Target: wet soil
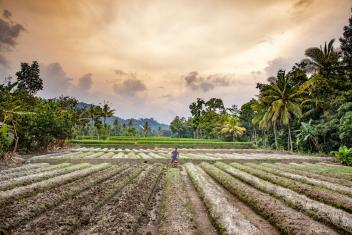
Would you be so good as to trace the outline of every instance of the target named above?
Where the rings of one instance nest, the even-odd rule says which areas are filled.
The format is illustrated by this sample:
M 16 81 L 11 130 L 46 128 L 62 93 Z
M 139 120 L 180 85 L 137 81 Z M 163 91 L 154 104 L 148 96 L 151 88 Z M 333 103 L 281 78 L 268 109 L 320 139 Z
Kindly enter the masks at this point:
M 187 195 L 183 181 L 180 175 L 180 170 L 177 168 L 168 168 L 166 179 L 165 192 L 164 196 L 162 209 L 161 214 L 161 222 L 159 230 L 159 234 L 163 235 L 174 234 L 172 235 L 191 234 L 199 234 L 196 223 L 195 222 L 190 207 L 190 202 Z
M 147 205 L 145 213 L 142 216 L 139 220 L 139 223 L 138 228 L 136 234 L 141 235 L 156 235 L 158 231 L 160 220 L 160 213 L 162 205 L 164 189 L 165 179 L 165 173 L 162 173 L 158 182 L 155 187 Z
M 206 208 L 199 195 L 193 185 L 186 171 L 184 170 L 182 171 L 181 172 L 181 176 L 185 185 L 185 189 L 187 193 L 187 195 L 191 205 L 191 209 L 200 234 L 205 235 L 214 235 L 218 234 L 214 226 L 213 226 L 210 218 Z

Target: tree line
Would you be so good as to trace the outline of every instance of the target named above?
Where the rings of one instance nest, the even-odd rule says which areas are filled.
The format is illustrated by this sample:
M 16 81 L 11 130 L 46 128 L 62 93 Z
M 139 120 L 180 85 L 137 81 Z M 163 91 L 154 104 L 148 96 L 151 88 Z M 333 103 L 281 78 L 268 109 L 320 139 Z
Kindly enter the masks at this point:
M 43 89 L 43 81 L 40 76 L 40 70 L 38 62 L 34 61 L 32 64 L 26 63 L 21 63 L 20 69 L 15 75 L 15 77 L 7 77 L 4 82 L 0 85 L 0 158 L 11 157 L 17 152 L 45 151 L 51 148 L 63 147 L 66 139 L 71 138 L 77 135 L 91 135 L 98 136 L 119 135 L 140 136 L 161 135 L 165 134 L 163 130 L 152 131 L 147 121 L 141 128 L 135 128 L 131 119 L 127 124 L 121 125 L 117 119 L 110 126 L 107 122 L 107 118 L 112 117 L 115 111 L 108 102 L 97 105 L 82 106 L 76 98 L 64 96 L 52 99 L 46 99 L 36 96 L 38 92 Z
M 320 152 L 328 153 L 342 146 L 352 147 L 352 16 L 348 25 L 344 27 L 344 32 L 340 39 L 340 48 L 334 47 L 335 39 L 331 40 L 318 47 L 309 48 L 305 50 L 305 58 L 295 64 L 289 71 L 279 70 L 276 76 L 268 78 L 266 83 L 257 83 L 259 95 L 242 105 L 238 110 L 236 106 L 226 109 L 221 99 L 213 98 L 208 101 L 198 99 L 189 106 L 192 117 L 186 119 L 178 116 L 171 122 L 171 129 L 175 135 L 184 137 L 205 138 L 214 138 L 231 139 L 230 136 L 240 140 L 253 141 L 257 146 L 291 151 Z

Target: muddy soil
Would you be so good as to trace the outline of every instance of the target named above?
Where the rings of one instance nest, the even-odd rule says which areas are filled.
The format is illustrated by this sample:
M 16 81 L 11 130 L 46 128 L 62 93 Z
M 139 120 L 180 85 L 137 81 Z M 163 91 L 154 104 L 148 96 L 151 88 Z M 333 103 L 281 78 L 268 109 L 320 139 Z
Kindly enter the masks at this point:
M 180 170 L 177 168 L 169 168 L 167 172 L 165 190 L 161 214 L 161 222 L 159 232 L 159 234 L 163 235 L 174 234 L 172 235 L 191 234 L 199 234 L 196 223 L 195 222 L 190 207 L 190 202 L 188 199 L 184 184 L 180 175 Z
M 198 229 L 200 234 L 205 235 L 214 235 L 218 234 L 215 228 L 212 224 L 211 219 L 204 204 L 195 189 L 186 171 L 182 169 L 181 174 L 181 176 L 185 185 L 185 189 L 187 193 L 187 195 L 191 205 L 191 209 Z
M 131 234 L 135 232 L 138 224 L 138 220 L 145 210 L 146 204 L 152 192 L 161 172 L 161 166 L 149 165 L 145 171 L 144 171 L 121 191 L 113 197 L 95 213 L 90 218 L 86 225 L 78 229 L 74 234 Z
M 141 235 L 156 235 L 158 231 L 160 220 L 160 214 L 163 198 L 165 179 L 165 173 L 166 172 L 162 173 L 158 182 L 156 185 L 147 205 L 145 213 L 142 216 L 139 220 L 138 230 L 137 230 L 136 234 Z
M 88 190 L 74 196 L 74 197 L 51 210 L 46 211 L 45 213 L 31 221 L 28 224 L 19 226 L 12 231 L 13 234 L 42 234 L 46 233 L 55 234 L 66 234 L 71 233 L 74 227 L 78 225 L 85 216 L 93 212 L 99 204 L 103 203 L 117 191 L 120 189 L 118 184 L 125 179 L 130 177 L 134 169 L 133 167 L 125 170 L 120 173 L 115 175 L 99 184 L 95 185 Z
M 93 174 L 76 180 L 72 182 L 40 193 L 31 197 L 21 199 L 17 201 L 13 201 L 5 205 L 2 205 L 0 211 L 0 221 L 1 227 L 5 230 L 9 230 L 15 227 L 20 224 L 24 224 L 37 216 L 61 203 L 62 201 L 66 200 L 68 201 L 73 196 L 88 188 L 117 174 L 127 167 L 127 165 L 118 167 L 116 166 L 94 173 Z

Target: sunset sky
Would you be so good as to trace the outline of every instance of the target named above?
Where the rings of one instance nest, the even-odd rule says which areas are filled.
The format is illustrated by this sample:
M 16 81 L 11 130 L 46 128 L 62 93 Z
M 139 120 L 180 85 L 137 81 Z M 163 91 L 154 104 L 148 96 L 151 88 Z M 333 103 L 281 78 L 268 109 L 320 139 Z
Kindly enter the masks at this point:
M 256 95 L 256 82 L 263 82 L 270 76 L 275 75 L 278 69 L 290 69 L 294 63 L 304 58 L 304 50 L 309 47 L 318 46 L 331 39 L 340 37 L 351 13 L 352 1 L 348 0 L 194 0 L 124 0 L 0 0 L 0 73 L 1 79 L 16 72 L 21 62 L 39 61 L 41 68 L 41 76 L 44 81 L 44 90 L 39 95 L 48 98 L 64 95 L 74 96 L 85 102 L 98 103 L 107 100 L 116 111 L 116 115 L 123 117 L 153 117 L 160 122 L 169 123 L 175 115 L 190 116 L 188 105 L 199 96 L 205 99 L 212 97 L 222 98 L 227 106 L 234 104 L 241 105 Z

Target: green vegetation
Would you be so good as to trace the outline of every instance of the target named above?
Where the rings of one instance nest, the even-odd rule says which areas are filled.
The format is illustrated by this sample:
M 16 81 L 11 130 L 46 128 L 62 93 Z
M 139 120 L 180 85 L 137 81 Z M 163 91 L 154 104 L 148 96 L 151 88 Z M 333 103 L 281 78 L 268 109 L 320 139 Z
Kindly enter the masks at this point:
M 345 146 L 343 146 L 339 148 L 339 151 L 332 151 L 333 154 L 344 164 L 350 166 L 352 166 L 352 148 L 348 148 Z

